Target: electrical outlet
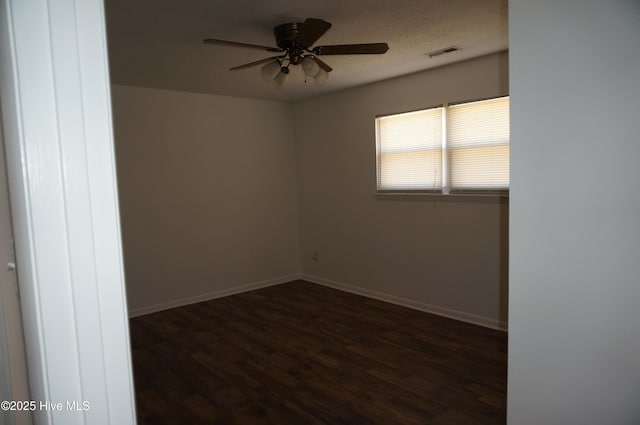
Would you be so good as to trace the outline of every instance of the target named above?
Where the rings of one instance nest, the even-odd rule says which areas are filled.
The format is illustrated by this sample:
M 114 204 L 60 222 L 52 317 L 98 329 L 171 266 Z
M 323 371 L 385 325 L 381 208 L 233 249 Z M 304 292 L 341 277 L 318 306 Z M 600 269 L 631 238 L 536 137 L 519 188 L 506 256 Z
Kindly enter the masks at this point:
M 318 252 L 314 252 L 313 251 L 312 256 L 313 261 L 319 261 L 319 256 Z

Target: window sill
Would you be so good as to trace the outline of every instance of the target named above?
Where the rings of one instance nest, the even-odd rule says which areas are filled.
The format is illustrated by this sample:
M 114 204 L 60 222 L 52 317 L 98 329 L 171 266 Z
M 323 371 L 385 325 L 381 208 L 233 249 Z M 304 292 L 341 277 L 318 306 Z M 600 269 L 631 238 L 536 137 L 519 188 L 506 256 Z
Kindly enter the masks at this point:
M 439 192 L 413 191 L 376 191 L 374 198 L 381 200 L 415 200 L 462 201 L 468 200 L 479 201 L 483 200 L 485 201 L 508 202 L 509 198 L 509 191 L 500 191 L 488 192 L 478 191 L 456 192 L 447 194 Z

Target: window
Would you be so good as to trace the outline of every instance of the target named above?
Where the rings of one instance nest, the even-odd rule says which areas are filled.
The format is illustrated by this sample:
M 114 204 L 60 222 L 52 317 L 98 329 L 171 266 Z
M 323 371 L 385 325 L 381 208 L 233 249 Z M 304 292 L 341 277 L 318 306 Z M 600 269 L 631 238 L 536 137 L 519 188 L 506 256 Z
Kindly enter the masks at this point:
M 509 187 L 509 96 L 493 99 L 446 106 L 419 111 L 376 118 L 377 168 L 377 188 L 379 192 L 479 193 L 488 192 L 498 193 L 507 191 Z

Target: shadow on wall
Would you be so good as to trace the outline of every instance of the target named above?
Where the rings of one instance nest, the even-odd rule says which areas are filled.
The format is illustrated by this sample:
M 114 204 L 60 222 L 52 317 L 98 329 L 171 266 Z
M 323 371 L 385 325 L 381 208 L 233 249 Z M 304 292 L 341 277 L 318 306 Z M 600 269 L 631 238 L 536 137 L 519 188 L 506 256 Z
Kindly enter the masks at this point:
M 500 213 L 500 297 L 499 317 L 501 322 L 508 323 L 509 286 L 509 203 L 507 199 L 501 204 Z

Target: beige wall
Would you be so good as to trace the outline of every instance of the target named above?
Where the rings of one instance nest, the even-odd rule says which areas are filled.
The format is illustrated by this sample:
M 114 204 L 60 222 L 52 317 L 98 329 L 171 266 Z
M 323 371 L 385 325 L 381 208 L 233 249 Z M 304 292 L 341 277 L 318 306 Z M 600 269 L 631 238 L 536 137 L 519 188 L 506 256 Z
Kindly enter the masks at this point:
M 134 314 L 247 288 L 289 279 L 298 272 L 298 233 L 296 191 L 295 156 L 291 106 L 273 102 L 121 86 L 112 86 L 115 138 L 126 279 L 129 306 Z
M 508 229 L 508 202 L 495 198 L 434 197 L 375 197 L 375 116 L 424 108 L 448 102 L 471 100 L 508 94 L 507 54 L 498 54 L 314 99 L 295 105 L 301 237 L 301 265 L 306 277 L 344 288 L 491 326 L 503 326 L 506 320 Z M 318 262 L 311 259 L 314 251 L 320 253 Z

